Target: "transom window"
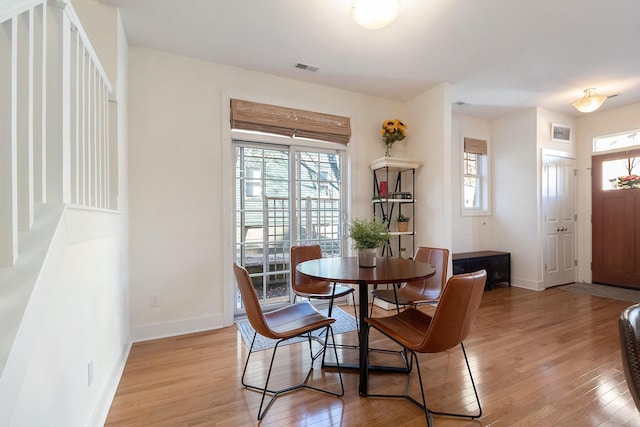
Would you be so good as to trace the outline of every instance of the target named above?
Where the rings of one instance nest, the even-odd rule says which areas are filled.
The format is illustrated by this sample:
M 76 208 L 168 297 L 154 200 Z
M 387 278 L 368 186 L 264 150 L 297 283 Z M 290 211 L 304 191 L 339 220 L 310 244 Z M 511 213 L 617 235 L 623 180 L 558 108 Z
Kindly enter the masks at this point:
M 609 135 L 594 138 L 593 143 L 593 152 L 602 152 L 611 151 L 631 147 L 636 147 L 640 146 L 640 130 L 633 130 L 635 131 L 625 132 Z

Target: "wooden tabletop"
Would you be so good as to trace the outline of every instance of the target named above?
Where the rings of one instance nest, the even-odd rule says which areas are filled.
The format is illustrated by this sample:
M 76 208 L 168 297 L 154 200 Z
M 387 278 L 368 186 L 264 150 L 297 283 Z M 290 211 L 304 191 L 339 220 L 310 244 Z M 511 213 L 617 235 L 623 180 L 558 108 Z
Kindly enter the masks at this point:
M 300 273 L 314 279 L 356 284 L 360 283 L 373 284 L 407 282 L 425 279 L 435 274 L 435 267 L 429 264 L 406 259 L 386 257 L 377 257 L 376 262 L 376 267 L 359 267 L 357 257 L 340 257 L 336 258 L 324 258 L 307 261 L 298 264 L 297 269 Z

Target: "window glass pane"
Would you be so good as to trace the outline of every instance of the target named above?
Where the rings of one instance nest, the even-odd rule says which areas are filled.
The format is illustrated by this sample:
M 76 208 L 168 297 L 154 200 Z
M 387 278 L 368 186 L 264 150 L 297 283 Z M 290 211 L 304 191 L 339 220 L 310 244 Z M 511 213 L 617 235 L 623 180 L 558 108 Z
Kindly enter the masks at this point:
M 288 149 L 267 149 L 238 146 L 236 150 L 236 211 L 235 215 L 236 227 L 236 260 L 248 270 L 253 284 L 262 304 L 273 304 L 289 301 L 288 270 L 289 232 L 289 156 Z M 236 292 L 237 309 L 243 309 L 239 292 Z
M 475 177 L 464 177 L 464 208 L 480 208 L 480 186 L 479 188 L 480 180 Z
M 638 136 L 638 131 L 634 131 L 618 134 L 605 136 L 594 138 L 593 149 L 594 152 L 600 152 L 620 149 L 623 148 L 636 146 L 640 145 L 640 136 Z
M 626 158 L 602 162 L 602 190 L 614 190 L 630 188 L 640 188 L 640 158 Z
M 297 177 L 298 185 L 296 189 L 297 193 L 298 243 L 303 244 L 321 244 L 324 256 L 340 256 L 342 245 L 342 203 L 341 156 L 337 154 L 331 154 L 300 151 L 297 156 Z
M 468 153 L 464 153 L 464 175 L 478 175 L 478 161 L 480 155 L 476 154 Z

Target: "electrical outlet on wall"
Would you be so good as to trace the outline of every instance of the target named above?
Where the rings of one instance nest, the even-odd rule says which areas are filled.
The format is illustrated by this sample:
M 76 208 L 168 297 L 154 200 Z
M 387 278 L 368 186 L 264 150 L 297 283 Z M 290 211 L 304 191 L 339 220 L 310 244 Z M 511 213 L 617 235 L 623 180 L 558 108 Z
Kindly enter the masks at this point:
M 150 301 L 150 307 L 158 307 L 160 306 L 160 302 L 159 295 L 157 294 L 152 293 L 151 295 L 150 293 L 150 298 L 149 303 Z

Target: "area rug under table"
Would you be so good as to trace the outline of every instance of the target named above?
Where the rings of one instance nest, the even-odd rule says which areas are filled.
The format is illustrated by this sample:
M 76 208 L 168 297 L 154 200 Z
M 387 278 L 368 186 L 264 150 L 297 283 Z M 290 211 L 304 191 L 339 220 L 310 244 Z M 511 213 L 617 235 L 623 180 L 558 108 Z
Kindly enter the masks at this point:
M 334 335 L 341 334 L 357 330 L 357 322 L 353 315 L 347 313 L 339 307 L 333 307 L 332 316 L 337 321 L 332 324 Z M 247 347 L 249 349 L 255 332 L 248 319 L 244 319 L 237 322 L 236 325 Z M 258 334 L 254 344 L 253 351 L 265 350 L 274 347 L 278 340 L 267 338 Z M 307 337 L 296 337 L 282 343 L 281 345 L 287 345 L 305 341 Z M 312 334 L 324 340 L 324 336 L 320 337 L 325 328 L 316 331 Z M 322 314 L 327 314 L 328 308 L 318 309 Z
M 592 295 L 607 298 L 631 302 L 636 303 L 640 303 L 640 290 L 627 289 L 611 286 L 587 283 L 575 283 L 567 285 L 559 286 L 558 289 Z

